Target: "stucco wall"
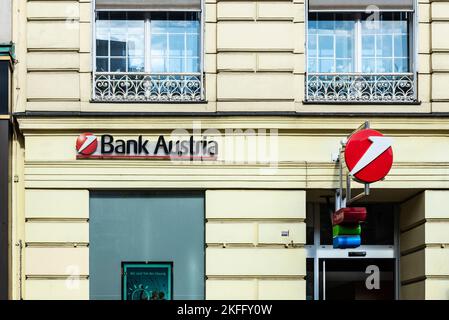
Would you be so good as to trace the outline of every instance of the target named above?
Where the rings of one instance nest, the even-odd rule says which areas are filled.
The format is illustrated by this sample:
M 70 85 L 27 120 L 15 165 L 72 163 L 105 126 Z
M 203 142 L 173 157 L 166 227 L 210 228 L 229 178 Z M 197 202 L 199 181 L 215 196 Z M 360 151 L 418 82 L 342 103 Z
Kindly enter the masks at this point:
M 448 100 L 445 85 L 448 72 L 445 56 L 449 50 L 445 36 L 448 23 L 449 7 L 446 3 L 420 0 L 417 10 L 418 91 L 420 105 L 304 105 L 305 51 L 305 7 L 304 0 L 243 1 L 205 0 L 205 28 L 204 47 L 206 99 L 208 103 L 192 104 L 138 104 L 90 103 L 92 88 L 91 80 L 92 64 L 92 4 L 89 0 L 71 1 L 47 1 L 31 0 L 27 2 L 15 2 L 15 9 L 20 9 L 20 15 L 14 16 L 15 40 L 18 44 L 18 57 L 21 62 L 16 77 L 20 84 L 20 103 L 16 104 L 16 111 L 32 110 L 71 111 L 269 111 L 324 112 L 413 112 L 447 111 Z

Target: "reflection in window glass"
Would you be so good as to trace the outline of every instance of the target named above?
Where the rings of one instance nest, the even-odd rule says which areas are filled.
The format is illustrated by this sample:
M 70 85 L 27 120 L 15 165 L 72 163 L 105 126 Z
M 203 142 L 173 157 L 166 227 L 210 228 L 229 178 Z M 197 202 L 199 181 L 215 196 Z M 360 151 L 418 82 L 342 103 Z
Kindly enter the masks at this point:
M 171 12 L 167 13 L 155 13 L 151 15 L 150 27 L 151 33 L 151 47 L 150 68 L 152 72 L 167 72 L 172 73 L 195 72 L 199 72 L 200 30 L 199 17 L 197 13 L 189 12 Z
M 380 13 L 380 21 L 373 21 L 369 15 L 363 15 L 361 20 L 362 28 L 362 53 L 368 65 L 362 64 L 362 72 L 378 73 L 409 72 L 409 43 L 407 13 Z
M 143 42 L 144 26 L 145 17 L 144 13 L 130 12 L 99 12 L 96 24 L 96 53 L 97 71 L 108 72 L 139 72 L 144 71 L 144 59 L 145 51 Z
M 307 47 L 307 70 L 311 73 L 349 73 L 353 72 L 374 73 L 405 73 L 410 71 L 409 49 L 410 45 L 409 32 L 409 19 L 407 13 L 395 12 L 380 12 L 378 20 L 373 20 L 371 15 L 363 13 L 309 13 Z
M 199 13 L 192 12 L 98 12 L 96 26 L 96 70 L 104 72 L 138 72 L 169 73 L 200 72 L 200 28 Z
M 314 13 L 309 15 L 308 32 L 308 72 L 332 73 L 337 72 L 354 72 L 354 64 L 353 60 L 354 56 L 354 40 L 355 24 L 352 16 L 347 14 Z

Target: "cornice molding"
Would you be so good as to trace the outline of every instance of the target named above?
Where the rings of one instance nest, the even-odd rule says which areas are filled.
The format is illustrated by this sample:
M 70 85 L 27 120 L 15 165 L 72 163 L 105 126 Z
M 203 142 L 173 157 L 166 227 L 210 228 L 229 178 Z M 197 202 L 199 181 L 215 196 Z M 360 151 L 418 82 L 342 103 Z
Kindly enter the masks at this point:
M 418 133 L 433 132 L 449 134 L 449 119 L 442 117 L 411 118 L 407 117 L 361 117 L 357 116 L 339 117 L 300 117 L 278 116 L 226 116 L 220 117 L 202 116 L 166 117 L 151 116 L 105 117 L 86 116 L 80 117 L 60 117 L 16 117 L 20 131 L 26 132 L 38 130 L 43 131 L 53 130 L 62 131 L 97 130 L 103 130 L 138 131 L 143 130 L 148 131 L 182 129 L 192 129 L 195 125 L 203 130 L 208 129 L 216 129 L 223 130 L 228 128 L 233 129 L 268 129 L 291 130 L 316 133 L 337 132 L 347 133 L 359 127 L 365 120 L 369 120 L 372 128 L 382 130 L 386 132 L 407 132 Z

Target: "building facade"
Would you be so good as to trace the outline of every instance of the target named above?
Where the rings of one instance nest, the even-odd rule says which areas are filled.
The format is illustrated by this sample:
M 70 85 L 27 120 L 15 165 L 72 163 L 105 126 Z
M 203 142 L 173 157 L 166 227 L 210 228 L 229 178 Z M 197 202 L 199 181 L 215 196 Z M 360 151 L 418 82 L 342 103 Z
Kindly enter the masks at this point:
M 18 134 L 13 141 L 13 210 L 11 218 L 10 298 L 17 299 L 115 299 L 152 296 L 156 285 L 127 287 L 127 264 L 167 266 L 170 281 L 159 298 L 194 299 L 449 299 L 449 209 L 445 202 L 449 195 L 449 89 L 449 38 L 449 2 L 425 0 L 360 1 L 334 0 L 269 0 L 265 1 L 194 0 L 101 0 L 57 1 L 14 1 L 12 24 L 17 60 L 13 80 L 14 118 Z M 362 246 L 354 250 L 333 250 L 329 212 L 333 211 L 335 190 L 339 187 L 339 165 L 334 161 L 343 140 L 364 122 L 394 139 L 394 165 L 386 179 L 371 185 L 371 194 L 355 203 L 368 208 L 368 220 L 362 231 Z M 355 194 L 364 186 L 353 184 Z
M 14 46 L 12 42 L 11 15 L 11 1 L 7 0 L 2 0 L 0 3 L 0 285 L 0 299 L 4 300 L 10 297 L 11 279 L 10 275 L 11 267 L 11 172 L 12 168 L 11 153 L 11 143 L 13 130 L 11 114 L 12 106 L 12 77 L 14 66 Z

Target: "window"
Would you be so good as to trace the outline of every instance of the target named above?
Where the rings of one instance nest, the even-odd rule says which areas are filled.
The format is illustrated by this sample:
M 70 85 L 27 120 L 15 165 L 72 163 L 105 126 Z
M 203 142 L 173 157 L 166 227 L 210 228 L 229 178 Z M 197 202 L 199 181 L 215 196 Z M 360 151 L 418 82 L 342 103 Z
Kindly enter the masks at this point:
M 202 34 L 203 34 L 201 0 L 179 0 L 175 2 L 162 0 L 96 0 L 96 15 L 94 32 L 95 42 L 93 85 L 93 102 L 191 102 L 204 100 L 203 80 Z
M 379 2 L 376 10 L 367 10 L 367 7 L 345 0 L 330 1 L 322 0 L 309 0 L 309 8 L 307 28 L 307 79 L 306 100 L 314 102 L 412 102 L 416 100 L 414 60 L 413 24 L 414 18 L 413 5 L 412 1 L 404 8 L 400 7 L 394 11 L 397 0 L 392 0 L 387 8 L 382 7 L 383 0 L 372 0 L 373 3 Z M 322 7 L 326 4 L 331 7 Z
M 164 73 L 198 73 L 200 69 L 200 31 L 199 12 L 158 12 L 152 13 L 130 12 L 99 12 L 96 24 L 96 70 L 100 72 L 141 72 Z
M 370 21 L 370 15 L 364 14 L 343 14 L 321 13 L 311 13 L 309 17 L 308 40 L 309 49 L 308 54 L 308 71 L 314 73 L 348 73 L 352 72 L 373 73 L 406 73 L 410 71 L 409 60 L 409 24 L 406 13 L 379 13 L 379 21 Z

